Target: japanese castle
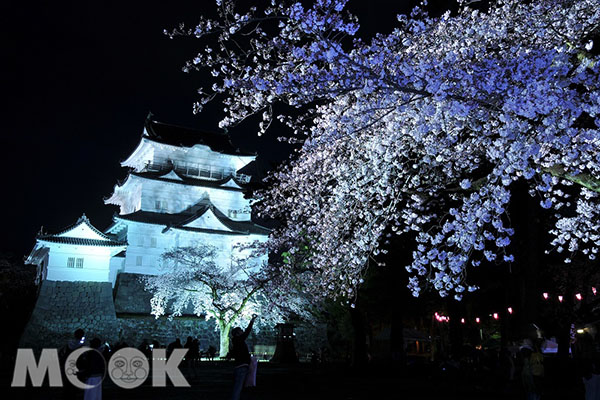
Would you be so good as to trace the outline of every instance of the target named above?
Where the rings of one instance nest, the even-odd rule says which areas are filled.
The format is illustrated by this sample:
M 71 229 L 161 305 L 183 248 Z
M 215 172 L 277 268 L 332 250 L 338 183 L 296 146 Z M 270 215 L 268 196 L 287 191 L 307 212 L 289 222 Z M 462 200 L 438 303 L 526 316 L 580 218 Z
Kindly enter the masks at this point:
M 160 257 L 167 250 L 206 242 L 218 248 L 220 263 L 228 263 L 239 244 L 266 240 L 270 231 L 251 220 L 250 200 L 243 197 L 251 177 L 243 170 L 257 156 L 235 148 L 224 134 L 205 132 L 157 122 L 150 113 L 145 122 L 140 142 L 134 152 L 120 164 L 130 170 L 126 179 L 115 186 L 112 194 L 104 203 L 120 207 L 111 224 L 104 232 L 97 229 L 84 214 L 71 226 L 54 233 L 40 232 L 25 263 L 37 265 L 40 295 L 22 342 L 28 337 L 41 335 L 51 342 L 53 335 L 72 334 L 71 329 L 83 325 L 105 335 L 116 335 L 115 330 L 119 331 L 120 339 L 139 340 L 140 323 L 125 320 L 132 315 L 149 316 L 148 295 L 138 281 L 140 276 L 160 273 Z M 187 331 L 180 326 L 175 329 L 183 334 Z M 90 314 L 103 316 L 89 318 Z
M 148 115 L 139 145 L 121 165 L 131 169 L 126 179 L 114 187 L 114 192 L 104 203 L 119 206 L 119 213 L 115 215 L 113 224 L 104 232 L 99 232 L 84 215 L 73 225 L 56 234 L 39 233 L 35 247 L 29 257 L 29 262 L 40 266 L 40 279 L 60 281 L 85 281 L 110 282 L 114 287 L 118 273 L 157 274 L 161 254 L 169 249 L 192 245 L 197 242 L 209 243 L 221 250 L 222 262 L 227 262 L 235 245 L 267 238 L 269 230 L 252 222 L 251 218 L 249 200 L 244 198 L 244 186 L 249 183 L 251 176 L 237 172 L 255 159 L 255 155 L 243 152 L 233 147 L 225 134 L 208 133 L 157 122 Z

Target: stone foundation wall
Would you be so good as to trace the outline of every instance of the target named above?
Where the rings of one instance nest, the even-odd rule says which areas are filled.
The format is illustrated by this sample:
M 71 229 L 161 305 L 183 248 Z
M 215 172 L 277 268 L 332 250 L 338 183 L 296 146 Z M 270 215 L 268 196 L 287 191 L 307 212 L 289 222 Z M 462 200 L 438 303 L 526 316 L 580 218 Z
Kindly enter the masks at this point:
M 183 344 L 188 336 L 198 339 L 202 350 L 206 349 L 211 345 L 219 349 L 219 334 L 215 327 L 215 321 L 193 316 L 176 317 L 171 320 L 165 317 L 157 319 L 150 314 L 150 293 L 144 291 L 138 275 L 132 274 L 120 274 L 115 288 L 114 299 L 111 284 L 107 282 L 85 282 L 43 281 L 35 307 L 20 342 L 20 348 L 29 347 L 37 349 L 45 347 L 62 347 L 72 336 L 74 331 L 79 328 L 84 329 L 87 340 L 97 337 L 112 344 L 124 342 L 131 346 L 137 347 L 145 338 L 150 342 L 155 340 L 164 346 L 179 338 Z M 322 325 L 316 326 L 297 326 L 295 328 L 295 348 L 301 359 L 306 357 L 312 351 L 327 346 L 326 326 Z M 272 355 L 277 341 L 277 333 L 275 329 L 262 328 L 258 333 L 253 332 L 247 341 L 250 350 L 265 356 Z
M 81 328 L 86 331 L 86 338 L 90 339 L 96 336 L 111 341 L 117 338 L 118 324 L 114 308 L 111 283 L 107 282 L 85 282 L 51 281 L 46 280 L 42 282 L 38 298 L 30 319 L 21 338 L 20 347 L 29 347 L 38 349 L 44 347 L 60 347 L 66 344 L 76 329 Z
M 142 281 L 145 275 L 129 273 L 120 273 L 117 278 L 115 287 L 114 304 L 115 311 L 119 314 L 127 314 L 150 315 L 151 311 L 150 301 L 152 297 L 152 293 L 145 290 L 144 284 Z M 193 307 L 190 305 L 183 310 L 183 314 L 193 315 Z
M 175 318 L 171 320 L 164 317 L 157 319 L 150 315 L 120 315 L 118 319 L 120 327 L 120 339 L 130 345 L 138 346 L 146 338 L 150 343 L 156 339 L 161 345 L 166 346 L 177 338 L 181 339 L 182 343 L 185 343 L 187 337 L 190 336 L 199 340 L 201 349 L 207 349 L 210 344 L 219 348 L 219 335 L 215 328 L 215 324 L 214 320 L 206 320 L 202 318 L 186 317 Z

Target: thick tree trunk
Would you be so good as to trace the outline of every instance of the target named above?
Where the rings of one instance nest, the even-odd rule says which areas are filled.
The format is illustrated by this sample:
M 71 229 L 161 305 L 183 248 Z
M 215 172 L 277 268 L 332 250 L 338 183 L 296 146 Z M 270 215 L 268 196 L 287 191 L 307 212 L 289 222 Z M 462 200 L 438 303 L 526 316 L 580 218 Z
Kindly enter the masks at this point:
M 229 336 L 230 334 L 231 324 L 227 324 L 218 320 L 220 338 L 219 357 L 226 357 L 229 351 L 230 338 Z
M 557 334 L 558 353 L 557 355 L 559 359 L 566 360 L 569 358 L 570 342 L 570 325 L 566 324 L 561 324 L 558 335 Z
M 460 317 L 465 314 L 461 309 L 462 304 L 459 303 L 452 299 L 449 299 L 447 303 L 448 311 L 450 318 L 448 325 L 449 344 L 449 348 L 448 353 L 456 357 L 459 357 L 461 353 L 463 345 L 463 329 L 460 322 Z
M 518 311 L 516 315 L 518 335 L 520 338 L 533 337 L 535 330 L 533 323 L 538 319 L 537 308 L 538 301 L 540 294 L 537 285 L 539 279 L 538 272 L 540 268 L 540 258 L 543 253 L 543 248 L 540 242 L 543 238 L 540 219 L 540 208 L 537 200 L 530 197 L 523 186 L 518 186 L 513 192 L 514 204 L 518 206 L 513 214 L 520 222 L 519 229 L 519 248 L 516 261 L 511 267 L 511 272 L 515 273 L 516 282 L 519 295 Z
M 399 368 L 404 368 L 406 365 L 406 356 L 404 338 L 404 328 L 403 317 L 405 304 L 404 301 L 404 296 L 397 294 L 392 297 L 393 301 L 392 305 L 391 320 L 390 346 L 392 366 Z M 405 278 L 403 271 L 399 268 L 391 268 L 391 282 L 402 282 Z M 390 288 L 389 290 L 395 290 Z
M 392 316 L 390 340 L 390 345 L 392 364 L 396 367 L 403 368 L 406 364 L 406 357 L 404 343 L 404 327 L 402 315 L 402 310 L 403 304 L 398 304 L 401 302 L 397 301 L 392 312 Z
M 356 308 L 351 308 L 350 311 L 351 320 L 354 332 L 353 349 L 354 347 L 352 365 L 359 368 L 367 366 L 368 360 L 366 338 L 365 322 L 362 312 L 357 304 Z

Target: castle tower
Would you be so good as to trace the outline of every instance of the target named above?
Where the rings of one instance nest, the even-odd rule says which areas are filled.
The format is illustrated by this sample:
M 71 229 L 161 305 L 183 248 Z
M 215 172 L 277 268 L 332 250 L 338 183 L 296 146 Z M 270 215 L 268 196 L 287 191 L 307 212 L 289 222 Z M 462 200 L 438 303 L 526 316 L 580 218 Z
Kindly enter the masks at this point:
M 236 245 L 257 240 L 265 241 L 269 231 L 251 221 L 250 200 L 244 198 L 244 187 L 250 180 L 250 176 L 237 172 L 255 159 L 255 155 L 242 152 L 232 146 L 227 136 L 222 134 L 204 132 L 158 122 L 149 115 L 146 120 L 140 143 L 130 156 L 121 165 L 130 168 L 130 172 L 124 182 L 115 186 L 113 193 L 104 203 L 120 206 L 119 212 L 106 232 L 128 243 L 124 263 L 115 260 L 111 269 L 111 278 L 114 284 L 117 274 L 124 273 L 151 275 L 159 273 L 160 255 L 166 251 L 175 247 L 189 246 L 195 243 L 208 243 L 218 247 L 220 255 L 218 262 L 229 263 Z

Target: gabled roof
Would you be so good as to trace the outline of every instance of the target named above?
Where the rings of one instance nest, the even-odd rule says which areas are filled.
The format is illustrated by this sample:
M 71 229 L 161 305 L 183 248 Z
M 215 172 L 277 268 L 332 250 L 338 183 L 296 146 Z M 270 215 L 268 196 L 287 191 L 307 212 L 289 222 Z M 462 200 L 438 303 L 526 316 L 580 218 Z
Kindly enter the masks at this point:
M 214 207 L 209 207 L 200 214 L 196 213 L 190 220 L 184 222 L 178 226 L 183 228 L 206 229 L 218 231 L 224 231 L 233 232 L 234 230 L 230 228 L 221 221 L 221 219 L 216 216 L 214 210 L 213 212 Z
M 75 223 L 55 234 L 45 234 L 41 232 L 37 234 L 37 240 L 47 242 L 71 244 L 75 245 L 96 246 L 105 246 L 109 247 L 120 246 L 125 246 L 127 243 L 116 240 L 105 234 L 93 226 L 84 213 Z
M 213 151 L 225 154 L 243 156 L 255 156 L 256 153 L 245 151 L 235 147 L 231 142 L 228 135 L 224 133 L 211 132 L 198 130 L 164 123 L 155 120 L 152 113 L 149 113 L 145 122 L 145 137 L 153 141 L 169 145 L 184 147 L 192 147 L 198 144 L 207 146 Z
M 103 240 L 113 240 L 111 238 L 93 226 L 85 214 L 81 214 L 83 215 L 73 224 L 65 228 L 59 232 L 50 236 L 71 237 L 76 237 L 92 239 Z
M 235 221 L 230 219 L 211 203 L 209 199 L 204 199 L 195 206 L 196 210 L 192 213 L 188 212 L 184 212 L 176 214 L 169 214 L 146 211 L 137 211 L 133 213 L 122 215 L 115 215 L 115 219 L 127 220 L 130 221 L 165 226 L 164 230 L 174 229 L 210 233 L 241 235 L 255 234 L 260 235 L 268 235 L 270 230 L 251 221 Z M 208 219 L 215 219 L 209 223 Z
M 110 241 L 80 238 L 70 237 L 60 237 L 48 235 L 38 237 L 38 240 L 46 242 L 60 243 L 76 245 L 91 246 L 100 246 L 111 247 L 126 246 L 126 243 L 122 242 L 109 240 Z
M 177 173 L 172 169 L 171 168 L 170 172 L 164 174 L 160 176 L 162 179 L 166 179 L 179 181 L 183 181 L 183 178 Z

